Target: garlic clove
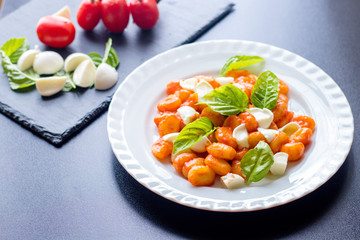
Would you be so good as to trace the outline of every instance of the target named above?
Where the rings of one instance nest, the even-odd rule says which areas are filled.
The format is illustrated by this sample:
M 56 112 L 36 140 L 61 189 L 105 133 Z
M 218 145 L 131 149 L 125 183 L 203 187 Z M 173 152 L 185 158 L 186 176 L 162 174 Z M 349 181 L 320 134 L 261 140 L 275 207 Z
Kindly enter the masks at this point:
M 90 59 L 91 58 L 87 55 L 83 53 L 74 53 L 72 54 L 71 54 L 65 59 L 64 68 L 66 72 L 70 72 L 75 70 L 80 63 L 86 60 Z
M 279 131 L 281 131 L 287 134 L 289 137 L 294 133 L 300 128 L 302 127 L 296 122 L 290 122 L 286 124 L 286 125 L 279 129 Z
M 258 131 L 263 134 L 266 139 L 266 140 L 269 144 L 275 137 L 278 132 L 279 134 L 279 131 L 278 130 L 270 129 L 258 128 Z
M 106 63 L 101 63 L 98 68 L 96 72 L 95 83 L 95 89 L 100 90 L 105 90 L 110 88 L 115 85 L 118 80 L 118 73 L 115 68 Z
M 177 112 L 180 116 L 185 124 L 189 124 L 190 123 L 198 118 L 199 114 L 195 109 L 189 106 L 183 106 L 179 108 L 178 107 Z
M 229 84 L 233 82 L 234 80 L 234 78 L 232 77 L 219 77 L 215 78 L 215 81 L 219 83 L 221 85 Z
M 96 72 L 96 68 L 92 60 L 88 59 L 80 63 L 76 69 L 75 70 L 73 76 L 73 80 L 77 86 L 84 87 L 89 87 L 94 83 Z
M 40 53 L 41 52 L 37 49 L 31 49 L 26 51 L 20 56 L 20 57 L 17 64 L 20 71 L 24 71 L 33 66 L 34 58 L 35 60 L 36 55 Z
M 248 133 L 245 125 L 244 123 L 236 127 L 233 131 L 233 139 L 234 137 L 237 143 L 239 148 L 249 148 L 248 137 Z
M 232 173 L 228 173 L 220 178 L 222 183 L 224 184 L 226 188 L 231 189 L 235 189 L 243 187 L 247 186 L 246 185 L 245 179 L 240 176 L 240 175 Z
M 65 76 L 55 76 L 51 77 L 48 77 L 40 78 L 36 80 L 36 87 L 41 96 L 50 96 L 55 94 L 61 91 L 65 85 L 67 77 Z
M 288 158 L 288 154 L 283 152 L 279 152 L 274 155 L 274 162 L 270 169 L 270 172 L 274 175 L 284 175 L 287 166 Z
M 179 134 L 179 132 L 175 132 L 177 133 L 170 133 L 163 136 L 163 140 L 173 143 L 174 143 L 174 142 L 178 136 Z
M 53 74 L 59 71 L 63 66 L 64 65 L 64 61 L 60 54 L 57 53 L 53 51 L 44 51 L 46 52 L 41 52 L 36 55 L 33 63 L 33 67 L 35 71 L 39 74 Z
M 205 136 L 204 137 L 200 139 L 197 143 L 193 145 L 190 149 L 195 152 L 199 153 L 206 152 L 206 150 L 207 146 L 211 145 L 211 141 Z
M 66 4 L 65 6 L 55 13 L 54 12 L 53 16 L 59 16 L 64 17 L 70 19 L 70 10 L 68 6 Z
M 194 78 L 190 78 L 186 79 L 180 80 L 180 83 L 179 83 L 182 88 L 185 89 L 189 90 L 194 91 L 195 88 L 198 82 L 198 79 Z
M 204 80 L 200 80 L 197 84 L 194 90 L 198 95 L 199 100 L 200 99 L 213 90 L 213 88 L 208 82 Z
M 267 129 L 270 125 L 273 120 L 274 117 L 272 111 L 271 111 L 268 109 L 264 108 L 262 109 L 254 107 L 255 108 L 250 108 L 246 110 L 246 111 L 250 113 L 254 116 L 258 123 L 260 128 L 264 128 Z

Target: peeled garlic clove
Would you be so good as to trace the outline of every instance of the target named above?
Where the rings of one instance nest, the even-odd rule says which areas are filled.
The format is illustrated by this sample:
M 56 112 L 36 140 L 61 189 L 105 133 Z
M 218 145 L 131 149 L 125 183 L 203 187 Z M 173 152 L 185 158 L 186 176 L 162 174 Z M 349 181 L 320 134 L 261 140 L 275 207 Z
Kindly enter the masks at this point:
M 187 78 L 189 79 L 180 80 L 180 86 L 185 89 L 189 90 L 194 91 L 195 88 L 198 82 L 198 79 L 194 78 Z
M 204 80 L 200 80 L 198 84 L 197 84 L 195 88 L 195 92 L 198 94 L 198 98 L 200 99 L 213 90 L 213 88 L 208 82 Z
M 65 76 L 55 76 L 51 77 L 48 77 L 40 78 L 36 80 L 36 87 L 41 96 L 50 96 L 55 94 L 61 91 L 65 85 L 67 77 Z
M 219 83 L 221 85 L 229 84 L 233 82 L 234 80 L 234 78 L 232 77 L 219 77 L 215 78 L 215 81 Z
M 36 55 L 33 63 L 33 67 L 35 71 L 39 74 L 53 74 L 59 71 L 63 66 L 64 65 L 64 61 L 60 54 L 57 53 L 53 51 L 44 51 L 46 52 L 41 52 Z
M 266 139 L 267 142 L 269 143 L 274 139 L 276 135 L 279 131 L 278 130 L 270 129 L 258 128 L 258 131 L 263 134 Z
M 248 133 L 245 124 L 242 124 L 238 126 L 233 130 L 233 139 L 234 137 L 236 141 L 240 149 L 241 148 L 249 148 L 248 137 Z
M 92 60 L 89 59 L 82 62 L 81 62 L 75 70 L 73 76 L 73 80 L 77 86 L 84 87 L 89 87 L 94 83 L 96 72 L 96 68 Z
M 68 6 L 67 5 L 65 6 L 57 12 L 52 15 L 54 16 L 59 16 L 64 17 L 70 19 L 70 10 Z
M 36 55 L 40 53 L 40 51 L 39 50 L 35 48 L 36 49 L 31 49 L 24 52 L 20 57 L 17 64 L 20 71 L 24 71 L 33 66 L 34 58 L 35 60 Z
M 193 145 L 190 149 L 195 152 L 199 153 L 206 152 L 206 147 L 210 145 L 211 143 L 211 142 L 205 135 L 204 137 L 200 139 L 197 143 Z
M 278 130 L 281 131 L 287 134 L 289 137 L 294 133 L 300 128 L 302 127 L 296 122 L 290 122 L 284 126 Z
M 243 187 L 247 186 L 246 185 L 245 179 L 240 176 L 240 175 L 232 173 L 228 173 L 228 174 L 223 176 L 220 178 L 222 183 L 224 184 L 226 188 L 231 189 L 235 189 Z
M 268 109 L 264 108 L 262 109 L 254 107 L 255 108 L 250 108 L 246 110 L 248 112 L 252 114 L 255 118 L 258 123 L 260 128 L 264 128 L 267 129 L 270 125 L 273 120 L 274 117 L 272 111 L 271 111 Z
M 96 72 L 95 83 L 95 88 L 98 90 L 105 90 L 110 88 L 115 85 L 118 80 L 118 73 L 115 68 L 106 63 L 101 63 L 98 68 Z
M 170 133 L 166 135 L 163 136 L 163 140 L 173 143 L 174 143 L 174 142 L 178 136 L 179 134 L 179 132 L 175 132 L 177 133 Z
M 284 175 L 287 166 L 288 158 L 288 154 L 283 152 L 279 152 L 274 155 L 274 161 L 270 169 L 270 172 L 274 175 Z
M 65 59 L 64 68 L 66 72 L 70 72 L 75 70 L 80 63 L 86 60 L 90 59 L 91 58 L 87 55 L 82 53 L 74 53 L 72 54 L 71 54 Z
M 193 108 L 189 106 L 183 106 L 179 108 L 178 107 L 177 112 L 180 116 L 185 124 L 188 124 L 195 120 L 199 115 L 199 113 Z

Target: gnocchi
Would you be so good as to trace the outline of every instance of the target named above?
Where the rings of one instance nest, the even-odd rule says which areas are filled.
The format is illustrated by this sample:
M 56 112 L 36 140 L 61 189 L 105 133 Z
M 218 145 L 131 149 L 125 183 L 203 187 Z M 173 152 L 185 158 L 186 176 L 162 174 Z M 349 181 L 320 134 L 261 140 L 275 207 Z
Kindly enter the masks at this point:
M 315 126 L 315 122 L 310 116 L 298 116 L 288 109 L 288 96 L 289 88 L 283 80 L 279 80 L 278 97 L 272 110 L 256 108 L 251 101 L 251 94 L 259 76 L 251 74 L 246 70 L 239 70 L 233 69 L 221 77 L 217 78 L 201 75 L 181 80 L 174 80 L 168 83 L 166 88 L 167 96 L 158 103 L 157 107 L 158 113 L 154 119 L 160 138 L 152 145 L 152 153 L 158 160 L 170 159 L 176 172 L 182 176 L 195 186 L 210 186 L 221 177 L 222 181 L 228 181 L 229 176 L 238 176 L 245 181 L 247 176 L 242 172 L 241 161 L 250 150 L 255 148 L 261 141 L 267 143 L 271 152 L 277 156 L 288 156 L 276 161 L 269 174 L 280 175 L 286 172 L 287 162 L 300 160 L 304 155 L 305 147 L 311 140 Z M 212 88 L 217 89 L 230 84 L 243 91 L 248 99 L 249 104 L 246 110 L 236 114 L 224 115 L 198 100 L 204 97 L 202 91 Z M 171 154 L 176 144 L 173 138 L 163 137 L 176 134 L 174 138 L 178 137 L 180 131 L 194 121 L 202 118 L 208 118 L 214 128 L 212 132 L 198 139 L 199 143 L 206 139 L 203 151 L 196 151 L 190 146 L 186 152 L 183 151 L 177 154 Z M 247 138 L 240 141 L 233 130 L 243 126 L 245 134 L 247 131 Z M 265 120 L 255 113 L 264 111 L 271 115 Z M 185 117 L 183 109 L 191 110 L 191 117 Z M 271 137 L 267 136 L 270 131 Z M 207 89 L 202 88 L 207 85 Z

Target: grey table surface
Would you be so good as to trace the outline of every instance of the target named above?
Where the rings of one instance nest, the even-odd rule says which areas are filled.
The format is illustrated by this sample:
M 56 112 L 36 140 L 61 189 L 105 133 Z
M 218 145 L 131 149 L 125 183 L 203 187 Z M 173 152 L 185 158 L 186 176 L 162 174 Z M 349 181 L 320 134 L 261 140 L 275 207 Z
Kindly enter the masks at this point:
M 111 149 L 106 131 L 107 115 L 103 115 L 61 148 L 56 148 L 39 138 L 4 116 L 0 117 L 0 239 L 213 239 L 229 239 L 233 237 L 245 239 L 360 239 L 360 195 L 359 132 L 356 124 L 359 119 L 360 110 L 358 96 L 360 96 L 360 83 L 358 70 L 360 66 L 360 1 L 352 0 L 293 0 L 257 0 L 251 1 L 237 0 L 234 12 L 198 40 L 227 39 L 239 39 L 263 42 L 277 46 L 299 54 L 317 65 L 330 75 L 342 89 L 349 101 L 353 112 L 355 125 L 354 141 L 350 152 L 344 164 L 328 182 L 307 196 L 285 205 L 266 210 L 242 213 L 215 213 L 188 208 L 166 200 L 143 187 L 126 172 L 118 162 Z M 28 1 L 22 0 L 6 0 L 1 18 Z

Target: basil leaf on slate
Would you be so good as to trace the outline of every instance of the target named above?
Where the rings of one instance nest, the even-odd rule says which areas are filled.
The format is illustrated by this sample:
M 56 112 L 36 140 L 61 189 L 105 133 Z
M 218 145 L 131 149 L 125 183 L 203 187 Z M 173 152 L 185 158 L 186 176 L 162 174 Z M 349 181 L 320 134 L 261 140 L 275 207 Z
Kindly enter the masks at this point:
M 118 56 L 114 48 L 110 47 L 112 46 L 112 40 L 110 37 L 108 41 L 106 44 L 105 52 L 103 58 L 100 54 L 96 52 L 89 53 L 88 55 L 92 60 L 95 66 L 97 67 L 102 63 L 106 63 L 115 68 L 119 65 L 120 61 Z
M 110 48 L 110 51 L 108 57 L 106 61 L 106 63 L 115 68 L 119 65 L 120 61 L 116 52 L 114 48 Z
M 274 161 L 273 153 L 270 147 L 266 142 L 260 141 L 255 148 L 248 151 L 244 156 L 241 161 L 241 169 L 242 173 L 246 176 L 246 181 L 247 183 L 260 181 L 269 171 Z
M 11 38 L 13 39 L 9 39 L 5 44 L 3 44 L 0 50 L 4 51 L 4 52 L 10 59 L 12 63 L 16 63 L 21 54 L 27 50 L 29 46 L 26 38 Z
M 249 104 L 248 97 L 242 90 L 236 87 L 231 84 L 227 84 L 215 89 L 206 95 L 201 99 L 200 99 L 198 103 L 204 103 L 208 105 L 212 110 L 226 116 L 232 115 L 236 115 L 241 112 L 244 112 L 248 105 Z
M 110 37 L 108 41 L 106 44 L 106 46 L 104 56 L 102 62 L 104 62 L 115 68 L 119 65 L 120 61 L 116 52 L 111 46 L 112 46 L 112 40 Z
M 72 73 L 66 73 L 67 80 L 66 81 L 64 88 L 63 87 L 62 91 L 68 92 L 74 89 L 76 89 L 76 85 L 73 80 L 73 76 L 74 72 L 70 72 Z
M 210 119 L 206 117 L 203 117 L 198 119 L 193 122 L 188 124 L 183 128 L 178 136 L 174 142 L 173 149 L 173 154 L 176 154 L 180 152 L 184 151 L 188 149 L 195 144 L 205 136 L 207 136 L 212 133 L 215 129 Z
M 67 72 L 63 69 L 61 69 L 61 70 L 54 74 L 54 76 L 65 76 L 67 77 L 66 82 L 62 90 L 62 91 L 67 92 L 72 91 L 70 90 L 76 89 L 76 86 L 73 80 L 73 77 L 74 71 L 70 72 Z
M 92 59 L 92 60 L 95 66 L 97 67 L 102 63 L 103 59 L 99 53 L 95 52 L 92 52 L 87 55 Z
M 11 89 L 16 90 L 22 89 L 35 85 L 36 79 L 40 77 L 35 71 L 31 68 L 23 72 L 19 70 L 16 64 L 11 63 L 11 61 L 4 51 L 1 50 L 0 53 L 2 59 L 1 63 L 4 70 L 4 73 L 6 73 L 9 79 L 9 84 Z
M 9 57 L 12 63 L 17 63 L 20 57 L 23 53 L 29 49 L 29 44 L 27 39 L 25 39 L 22 45 L 17 50 L 12 53 Z
M 265 108 L 269 109 L 271 111 L 273 110 L 277 103 L 279 91 L 279 83 L 278 79 L 276 75 L 270 71 L 266 71 L 262 73 L 261 73 L 258 78 L 253 88 L 251 96 L 251 100 L 252 104 L 257 107 L 262 109 Z
M 228 59 L 222 68 L 219 75 L 222 76 L 223 76 L 228 72 L 234 69 L 238 69 L 242 68 L 259 63 L 265 61 L 264 59 L 258 56 L 249 56 L 244 55 L 240 56 L 234 56 Z

